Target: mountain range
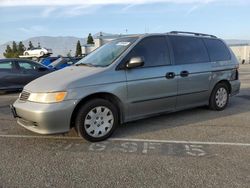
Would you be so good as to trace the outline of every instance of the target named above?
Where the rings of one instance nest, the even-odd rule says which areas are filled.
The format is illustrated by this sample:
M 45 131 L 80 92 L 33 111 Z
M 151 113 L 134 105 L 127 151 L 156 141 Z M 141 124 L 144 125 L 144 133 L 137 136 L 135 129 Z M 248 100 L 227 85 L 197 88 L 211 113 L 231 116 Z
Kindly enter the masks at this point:
M 49 48 L 53 50 L 53 56 L 55 56 L 59 55 L 66 56 L 69 52 L 73 56 L 74 56 L 77 42 L 78 40 L 80 41 L 82 45 L 86 44 L 87 39 L 85 38 L 81 38 L 69 36 L 60 36 L 56 37 L 46 36 L 41 36 L 37 37 L 33 37 L 22 41 L 25 46 L 27 47 L 30 40 L 34 46 L 37 46 L 39 42 L 41 47 L 44 47 Z M 250 44 L 250 40 L 239 40 L 234 39 L 230 40 L 226 40 L 226 41 L 229 45 L 242 44 Z M 4 58 L 3 54 L 5 50 L 7 45 L 12 45 L 12 41 L 7 42 L 7 43 L 0 45 L 0 58 Z M 95 33 L 97 34 L 93 35 L 94 38 L 101 35 L 105 36 L 111 36 L 114 34 L 104 33 Z M 20 41 L 16 41 L 17 43 Z

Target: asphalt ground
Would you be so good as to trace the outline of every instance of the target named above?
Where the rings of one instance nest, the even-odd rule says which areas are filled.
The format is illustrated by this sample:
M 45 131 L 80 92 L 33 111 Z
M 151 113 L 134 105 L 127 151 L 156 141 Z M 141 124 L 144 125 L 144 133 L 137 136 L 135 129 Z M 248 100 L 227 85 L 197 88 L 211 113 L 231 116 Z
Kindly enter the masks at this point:
M 17 92 L 0 95 L 0 187 L 108 187 L 198 187 L 250 187 L 250 65 L 240 65 L 240 77 L 242 84 L 240 94 L 231 98 L 229 106 L 223 112 L 215 112 L 203 107 L 188 110 L 129 123 L 120 126 L 110 140 L 98 143 L 90 143 L 78 137 L 73 129 L 68 134 L 60 135 L 44 136 L 33 133 L 19 126 L 11 115 L 8 105 L 14 102 L 18 96 Z

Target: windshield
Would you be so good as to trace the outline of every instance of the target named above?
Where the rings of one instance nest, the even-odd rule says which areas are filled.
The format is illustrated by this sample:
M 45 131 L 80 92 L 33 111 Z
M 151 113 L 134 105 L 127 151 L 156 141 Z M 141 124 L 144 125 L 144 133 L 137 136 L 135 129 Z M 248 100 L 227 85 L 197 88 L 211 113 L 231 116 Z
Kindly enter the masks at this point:
M 108 43 L 97 49 L 93 52 L 81 60 L 76 63 L 76 66 L 81 65 L 86 65 L 93 66 L 104 67 L 108 66 L 114 62 L 131 44 L 135 42 L 138 37 L 130 37 L 126 38 L 123 38 L 112 41 Z

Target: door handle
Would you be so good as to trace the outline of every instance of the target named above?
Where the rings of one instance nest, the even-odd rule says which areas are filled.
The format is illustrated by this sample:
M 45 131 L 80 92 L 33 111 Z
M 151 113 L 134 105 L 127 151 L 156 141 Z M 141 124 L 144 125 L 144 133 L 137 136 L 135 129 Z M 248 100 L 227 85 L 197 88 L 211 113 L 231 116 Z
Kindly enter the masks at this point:
M 173 72 L 170 72 L 166 73 L 166 78 L 169 79 L 173 79 L 175 77 L 175 73 Z
M 181 71 L 180 76 L 183 77 L 188 77 L 189 73 L 188 71 Z

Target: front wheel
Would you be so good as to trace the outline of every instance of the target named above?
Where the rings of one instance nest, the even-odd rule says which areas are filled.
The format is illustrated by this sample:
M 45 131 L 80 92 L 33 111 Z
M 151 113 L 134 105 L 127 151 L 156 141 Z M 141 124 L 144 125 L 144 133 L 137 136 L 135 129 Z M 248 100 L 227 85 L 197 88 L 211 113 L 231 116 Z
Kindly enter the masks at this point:
M 118 124 L 118 113 L 116 107 L 110 102 L 106 100 L 102 99 L 95 99 L 88 102 L 79 109 L 76 119 L 75 124 L 76 129 L 79 135 L 86 139 L 87 140 L 93 142 L 101 141 L 106 139 L 112 135 Z
M 210 98 L 210 102 L 209 105 L 210 109 L 220 111 L 225 109 L 228 104 L 229 98 L 229 90 L 226 84 L 222 83 L 220 83 L 216 85 L 213 90 Z

